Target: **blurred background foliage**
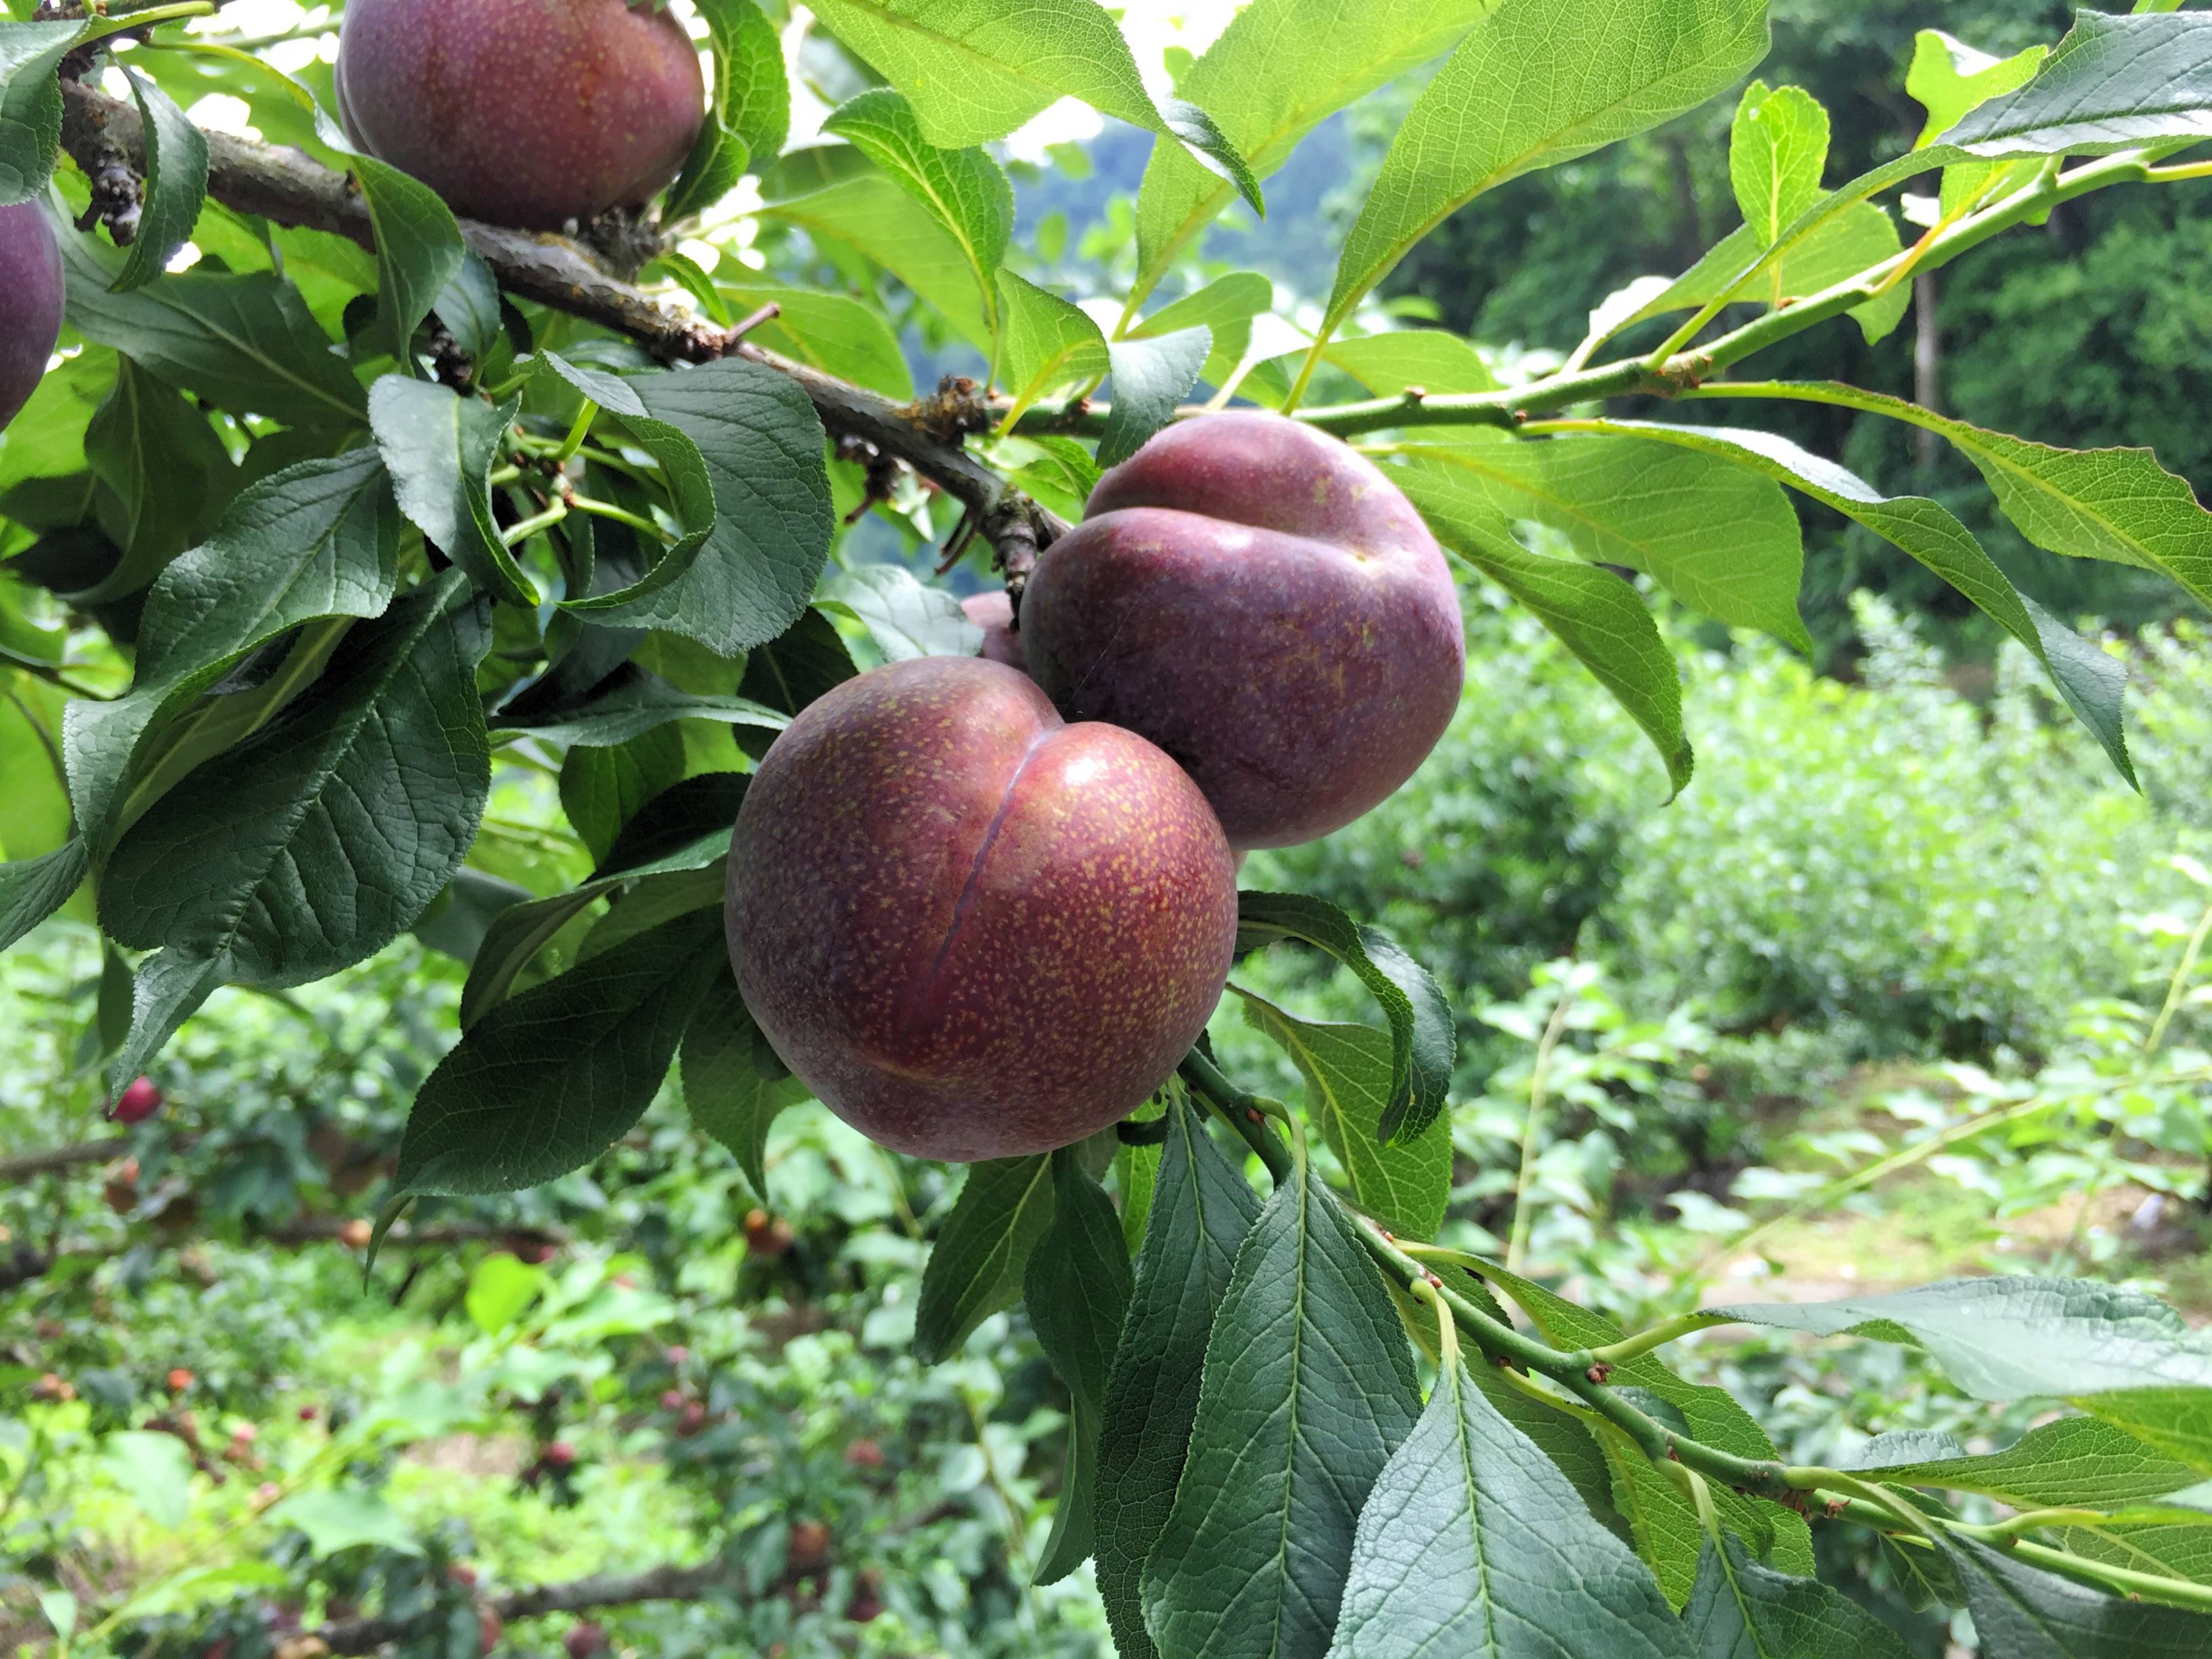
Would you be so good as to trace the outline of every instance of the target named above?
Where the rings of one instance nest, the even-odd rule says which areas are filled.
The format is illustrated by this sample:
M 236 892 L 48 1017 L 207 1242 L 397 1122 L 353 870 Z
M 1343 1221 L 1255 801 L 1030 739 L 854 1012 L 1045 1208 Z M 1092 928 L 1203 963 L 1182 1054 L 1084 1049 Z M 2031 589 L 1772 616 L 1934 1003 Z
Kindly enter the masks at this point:
M 400 1618 L 406 1659 L 500 1653 L 1096 1655 L 1109 1650 L 1087 1571 L 1043 1591 L 1026 1586 L 1053 1518 L 1065 1400 L 1016 1311 L 989 1319 L 954 1362 L 926 1370 L 909 1353 L 917 1272 L 957 1175 L 882 1153 L 811 1106 L 777 1120 L 763 1194 L 689 1124 L 672 1083 L 638 1130 L 595 1168 L 516 1197 L 419 1206 L 365 1284 L 358 1229 L 374 1211 L 410 1097 L 450 1031 L 460 967 L 411 939 L 337 981 L 280 997 L 221 993 L 159 1064 L 167 1109 L 125 1133 L 98 1121 L 100 958 L 88 932 L 64 919 L 0 962 L 0 1653 L 111 1650 L 151 1659 L 306 1659 L 368 1608 Z M 2106 628 L 2136 677 L 2129 711 L 2145 793 L 2128 793 L 2027 670 L 1908 565 L 1808 507 L 1807 608 L 1817 660 L 1671 614 L 1701 759 L 1679 800 L 1629 721 L 1528 615 L 1469 589 L 1470 679 L 1458 721 L 1423 773 L 1382 810 L 1322 844 L 1255 858 L 1245 884 L 1313 891 L 1391 931 L 1443 980 L 1462 1020 L 1450 1242 L 1504 1253 L 1631 1324 L 1744 1290 L 1808 1297 L 1992 1269 L 2093 1273 L 2148 1285 L 2206 1316 L 2212 988 L 2201 956 L 2212 884 L 2212 670 L 2203 621 L 2138 572 L 2043 556 L 2012 535 L 1962 462 L 1846 412 L 1781 404 L 1760 416 L 1887 487 L 1939 495 L 2052 609 Z M 1923 315 L 1873 347 L 1842 325 L 1785 344 L 1771 368 L 1921 396 L 1966 419 L 2068 445 L 2146 444 L 2203 489 L 2212 471 L 2194 390 L 2212 364 L 2212 205 L 2178 191 L 2103 193 L 1961 259 L 1922 285 Z M 1473 334 L 1507 368 L 1571 348 L 1595 301 L 1638 275 L 1680 270 L 1732 225 L 1723 105 L 1594 157 L 1514 183 L 1453 218 L 1393 278 L 1392 310 Z M 1684 1365 L 1738 1392 L 1793 1461 L 1844 1462 L 1871 1432 L 1937 1428 L 1985 1449 L 2029 1419 L 1964 1400 L 1902 1349 L 1729 1335 L 1686 1344 Z M 1803 84 L 1832 112 L 1838 178 L 1905 149 L 1921 120 L 1901 84 L 1914 29 L 1934 24 L 1996 54 L 2058 35 L 2067 9 L 2014 0 L 1778 0 L 1770 82 Z M 1183 275 L 1262 268 L 1290 312 L 1317 301 L 1336 238 L 1416 88 L 1400 87 L 1328 124 L 1272 182 L 1267 225 L 1232 213 Z M 1028 266 L 1108 293 L 1130 265 L 1128 203 L 1149 140 L 1120 129 L 1014 158 Z M 965 359 L 881 271 L 769 216 L 732 235 L 779 267 L 888 299 L 920 384 Z M 504 873 L 529 886 L 589 867 L 546 777 L 507 770 L 488 821 Z M 1931 1659 L 1971 1638 L 1914 1608 L 1871 1541 L 1827 1530 L 1833 1567 Z M 580 1613 L 516 1606 L 526 1588 L 674 1566 L 699 1570 L 679 1595 Z M 1356 986 L 1276 955 L 1240 981 L 1310 1018 L 1369 1018 Z M 1214 1036 L 1233 1069 L 1289 1097 L 1301 1085 L 1231 1002 Z M 827 100 L 858 88 L 862 74 L 817 37 L 805 65 Z M 13 823 L 0 791 L 0 841 L 37 842 L 54 827 Z

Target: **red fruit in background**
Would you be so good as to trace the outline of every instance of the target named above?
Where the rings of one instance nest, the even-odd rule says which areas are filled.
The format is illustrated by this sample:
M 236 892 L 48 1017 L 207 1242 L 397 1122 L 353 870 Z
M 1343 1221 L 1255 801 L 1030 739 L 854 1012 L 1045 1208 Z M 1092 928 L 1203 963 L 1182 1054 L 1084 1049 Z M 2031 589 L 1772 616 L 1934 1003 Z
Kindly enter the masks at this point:
M 503 1621 L 493 1609 L 487 1606 L 479 1607 L 480 1655 L 489 1656 L 498 1645 L 503 1634 Z
M 984 659 L 1027 672 L 1021 634 L 1013 629 L 1013 611 L 1011 599 L 1002 588 L 975 595 L 963 601 L 963 608 L 969 619 L 985 630 L 980 654 Z
M 572 1444 L 564 1441 L 556 1441 L 547 1445 L 543 1455 L 544 1462 L 551 1468 L 564 1469 L 573 1467 L 576 1460 L 576 1453 Z
M 884 1466 L 886 1460 L 881 1446 L 874 1439 L 861 1439 L 850 1443 L 844 1453 L 844 1461 L 850 1467 L 866 1469 L 879 1469 Z
M 455 1564 L 448 1567 L 447 1576 L 451 1581 L 465 1588 L 472 1589 L 478 1583 L 478 1575 L 473 1567 L 465 1564 Z
M 311 1422 L 318 1416 L 318 1407 L 311 1403 L 299 1407 L 297 1413 L 298 1419 L 303 1422 Z
M 125 1087 L 111 1108 L 108 1115 L 112 1121 L 126 1125 L 137 1125 L 151 1118 L 161 1110 L 165 1097 L 149 1079 L 142 1076 Z
M 871 1622 L 880 1616 L 884 1609 L 881 1600 L 874 1593 L 863 1590 L 855 1593 L 847 1604 L 845 1617 L 851 1622 L 860 1624 Z
M 43 1375 L 34 1382 L 31 1393 L 32 1401 L 40 1403 L 63 1403 L 75 1398 L 74 1388 L 56 1373 L 48 1372 Z
M 36 199 L 0 208 L 0 428 L 10 423 L 35 392 L 55 349 L 63 319 L 64 291 L 64 269 L 56 233 L 41 204 Z
M 707 1425 L 709 1413 L 703 1402 L 694 1400 L 684 1404 L 678 1430 L 678 1436 L 688 1438 L 696 1435 Z
M 963 1162 L 1043 1152 L 1077 1141 L 1129 1114 L 1170 1074 L 1218 1001 L 1234 947 L 1237 899 L 1229 848 L 1212 812 L 1182 770 L 1146 741 L 1113 726 L 1064 725 L 1034 684 L 1002 664 L 939 657 L 900 662 L 843 683 L 805 708 L 769 750 L 743 802 L 731 856 L 726 916 L 733 965 L 748 1007 L 780 1056 L 832 1111 L 879 1144 L 921 1157 Z
M 803 1520 L 793 1523 L 791 1528 L 788 1552 L 789 1566 L 794 1571 L 804 1572 L 820 1567 L 828 1562 L 833 1536 L 830 1528 L 820 1521 Z
M 367 1249 L 371 1242 L 374 1231 L 372 1224 L 365 1218 L 356 1218 L 344 1222 L 337 1233 L 337 1241 L 347 1249 L 357 1250 Z
M 593 1621 L 581 1621 L 574 1626 L 563 1635 L 562 1646 L 568 1659 L 589 1659 L 607 1650 L 609 1643 L 604 1628 Z
M 748 1212 L 744 1224 L 749 1251 L 754 1254 L 773 1258 L 787 1254 L 795 1241 L 795 1233 L 788 1222 L 780 1218 L 770 1218 L 763 1210 L 755 1209 Z
M 165 1379 L 169 1390 L 180 1394 L 189 1390 L 194 1384 L 196 1379 L 193 1373 L 186 1369 L 179 1367 L 171 1370 Z
M 682 1345 L 674 1345 L 666 1349 L 665 1356 L 669 1364 L 674 1367 L 680 1367 L 687 1362 L 689 1356 L 688 1347 Z
M 281 1487 L 276 1482 L 264 1482 L 255 1490 L 254 1501 L 257 1507 L 264 1509 L 276 1503 L 283 1495 Z
M 1022 639 L 1030 672 L 1069 720 L 1109 721 L 1145 735 L 1190 771 L 1237 848 L 1286 846 L 1313 840 L 1358 818 L 1406 781 L 1430 753 L 1455 711 L 1464 676 L 1464 634 L 1456 592 L 1441 550 L 1419 514 L 1382 471 L 1339 441 L 1279 415 L 1233 410 L 1174 424 L 1101 478 L 1081 524 L 1042 554 L 1024 593 Z
M 347 131 L 369 153 L 431 185 L 459 214 L 525 229 L 558 230 L 568 220 L 586 221 L 616 206 L 641 207 L 678 173 L 704 119 L 704 83 L 696 48 L 674 15 L 622 0 L 351 0 L 341 25 L 335 88 Z
M 663 1409 L 672 1413 L 681 1411 L 686 1403 L 686 1395 L 679 1389 L 672 1389 L 664 1392 L 660 1397 L 660 1404 Z

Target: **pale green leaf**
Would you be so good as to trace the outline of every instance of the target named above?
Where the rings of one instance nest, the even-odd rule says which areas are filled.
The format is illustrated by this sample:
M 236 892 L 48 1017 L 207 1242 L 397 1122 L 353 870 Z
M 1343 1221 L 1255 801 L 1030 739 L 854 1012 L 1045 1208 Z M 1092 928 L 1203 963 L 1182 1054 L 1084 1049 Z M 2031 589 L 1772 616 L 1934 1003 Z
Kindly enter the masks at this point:
M 1732 124 L 1729 158 L 1731 185 L 1746 223 L 1760 246 L 1771 245 L 1783 230 L 1818 198 L 1830 142 L 1828 113 L 1811 94 L 1794 85 L 1771 89 L 1757 81 L 1743 94 Z

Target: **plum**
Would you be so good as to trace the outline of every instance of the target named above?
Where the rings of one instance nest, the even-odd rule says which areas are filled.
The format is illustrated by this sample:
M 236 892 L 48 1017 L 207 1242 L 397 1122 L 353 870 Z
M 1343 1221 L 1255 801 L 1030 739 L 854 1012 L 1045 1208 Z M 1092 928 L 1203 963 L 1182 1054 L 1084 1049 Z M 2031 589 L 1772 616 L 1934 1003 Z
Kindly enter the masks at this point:
M 431 185 L 459 215 L 522 229 L 560 230 L 568 221 L 586 222 L 615 207 L 641 207 L 678 174 L 704 120 L 704 82 L 696 46 L 673 15 L 621 0 L 352 0 L 343 13 L 335 77 L 340 113 L 349 135 L 368 152 Z
M 1238 849 L 1295 845 L 1325 835 L 1370 811 L 1413 774 L 1448 726 L 1464 680 L 1464 635 L 1455 590 L 1440 548 L 1414 508 L 1379 468 L 1339 441 L 1294 420 L 1258 411 L 1227 411 L 1172 425 L 1100 479 L 1080 524 L 1042 555 L 1023 597 L 1023 641 L 1030 672 L 1068 720 L 1110 721 L 1144 735 L 1190 771 Z
M 31 201 L 0 207 L 0 428 L 13 422 L 35 392 L 52 356 L 64 319 L 65 286 L 61 252 L 52 222 L 40 202 Z
M 1203 1027 L 1222 992 L 1235 944 L 1237 900 L 1230 848 L 1200 793 L 1171 760 L 1135 734 L 1103 724 L 1066 725 L 1024 675 L 981 659 L 934 657 L 900 662 L 842 684 L 805 709 L 769 750 L 742 804 L 729 862 L 726 919 L 732 962 L 746 1006 L 782 1061 L 832 1110 L 881 1146 L 960 1163 L 1044 1152 L 1083 1139 L 1132 1112 L 1164 1083 Z
M 984 630 L 981 657 L 1025 672 L 1026 666 L 1021 635 L 1015 629 L 1012 600 L 1002 588 L 974 595 L 963 601 L 963 608 L 969 619 Z

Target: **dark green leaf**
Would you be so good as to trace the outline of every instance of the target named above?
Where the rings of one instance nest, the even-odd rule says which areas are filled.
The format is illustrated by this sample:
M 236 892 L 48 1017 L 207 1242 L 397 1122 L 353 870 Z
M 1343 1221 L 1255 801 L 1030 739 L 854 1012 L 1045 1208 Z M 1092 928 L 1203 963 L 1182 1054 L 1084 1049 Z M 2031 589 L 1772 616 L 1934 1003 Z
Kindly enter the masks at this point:
M 209 169 L 208 141 L 166 93 L 143 76 L 125 67 L 125 72 L 142 116 L 148 156 L 147 173 L 140 221 L 127 258 L 114 285 L 118 290 L 135 289 L 159 276 L 191 235 L 205 196 Z
M 370 216 L 376 247 L 378 295 L 374 349 L 392 356 L 411 374 L 411 343 L 415 331 L 461 273 L 469 252 L 453 211 L 430 186 L 372 157 L 357 153 L 349 159 Z
M 605 747 L 623 744 L 677 720 L 695 719 L 773 732 L 785 729 L 790 719 L 779 712 L 741 697 L 685 693 L 656 676 L 633 668 L 623 672 L 584 703 L 544 720 L 501 726 L 500 733 L 521 732 L 546 741 L 571 745 Z
M 88 871 L 90 860 L 83 838 L 73 836 L 64 845 L 39 857 L 0 864 L 0 950 L 9 949 L 68 902 Z
M 675 428 L 695 443 L 711 477 L 717 520 L 690 567 L 670 585 L 628 606 L 599 614 L 611 623 L 674 630 L 727 657 L 772 640 L 799 619 L 822 571 L 834 528 L 822 427 L 806 395 L 787 375 L 739 357 L 729 357 L 695 369 L 631 377 L 627 381 L 651 418 Z
M 936 1239 L 922 1279 L 916 1320 L 915 1353 L 924 1364 L 933 1364 L 950 1357 L 987 1317 L 1011 1304 L 1018 1293 L 1028 1258 L 1053 1218 L 1054 1192 L 1049 1158 L 1037 1155 L 971 1164 L 957 1200 Z
M 68 287 L 67 320 L 86 337 L 113 347 L 170 384 L 203 396 L 233 414 L 259 414 L 289 425 L 356 427 L 365 422 L 368 399 L 291 283 L 266 271 L 239 275 L 195 270 L 169 276 L 132 293 L 111 292 L 122 265 L 91 239 L 64 229 L 61 240 Z
M 614 745 L 574 747 L 563 760 L 559 778 L 559 793 L 568 820 L 594 859 L 604 861 L 625 823 L 647 803 L 684 778 L 687 764 L 683 735 L 672 726 L 662 726 Z
M 1447 1361 L 1419 1423 L 1382 1470 L 1360 1516 L 1330 1659 L 1417 1659 L 1444 1653 L 1475 1659 L 1611 1659 L 1632 1654 L 1661 1659 L 1689 1652 L 1684 1632 L 1649 1570 L 1588 1509 L 1558 1468 L 1472 1385 L 1455 1355 Z
M 2041 1570 L 1972 1540 L 1946 1538 L 1942 1547 L 1963 1589 L 1986 1659 L 2199 1659 L 2212 1648 L 2212 1620 L 2201 1613 L 2116 1596 Z
M 1145 1621 L 1161 1654 L 1191 1659 L 1319 1659 L 1328 1650 L 1352 1558 L 1355 1522 L 1385 1464 L 1413 1427 L 1419 1402 L 1409 1350 L 1382 1279 L 1335 1199 L 1303 1163 L 1267 1201 L 1242 1246 L 1208 1345 L 1195 1424 L 1175 1504 L 1144 1572 Z
M 1409 1142 L 1420 1137 L 1443 1112 L 1457 1051 L 1456 1030 L 1449 1003 L 1430 974 L 1384 933 L 1353 921 L 1334 905 L 1302 895 L 1240 893 L 1238 953 L 1242 955 L 1285 939 L 1304 942 L 1335 957 L 1351 969 L 1376 997 L 1389 1023 L 1393 1044 L 1391 1092 L 1380 1124 L 1383 1142 Z
M 452 337 L 461 352 L 472 359 L 482 359 L 504 337 L 497 279 L 480 256 L 465 247 L 463 257 L 453 275 L 436 295 L 432 308 L 441 324 Z
M 63 58 L 88 33 L 83 21 L 0 21 L 0 204 L 28 201 L 45 189 L 58 157 L 63 104 L 56 74 Z
M 393 1179 L 394 1193 L 460 1194 L 510 1191 L 550 1181 L 592 1160 L 636 1123 L 663 1083 L 688 1021 L 727 963 L 719 917 L 694 912 L 641 935 L 492 1010 L 468 1031 L 422 1086 L 407 1126 Z
M 223 508 L 239 475 L 204 412 L 126 358 L 118 361 L 110 393 L 85 430 L 85 459 L 121 509 L 118 518 L 102 520 L 125 554 L 113 569 L 92 588 L 70 597 L 80 608 L 100 605 L 143 589 L 209 527 Z
M 714 984 L 685 1030 L 678 1066 L 686 1103 L 696 1124 L 734 1154 L 757 1199 L 766 1204 L 765 1147 L 770 1127 L 780 1111 L 807 1097 L 806 1091 L 775 1056 L 745 1007 L 734 981 L 726 972 Z
M 2014 92 L 1983 102 L 1942 135 L 1936 149 L 1954 148 L 1990 159 L 2061 152 L 2103 154 L 2160 139 L 2212 136 L 2212 19 L 2203 15 L 2117 16 L 2084 9 L 2067 37 L 2030 82 Z
M 443 386 L 391 374 L 378 380 L 370 397 L 370 419 L 400 507 L 428 538 L 489 593 L 509 603 L 534 610 L 540 597 L 505 544 L 493 515 L 488 476 L 502 458 L 520 400 L 499 407 L 460 395 Z
M 1024 1274 L 1024 1298 L 1030 1322 L 1043 1352 L 1070 1394 L 1070 1418 L 1066 1468 L 1056 1504 L 1054 1525 L 1033 1581 L 1041 1584 L 1063 1578 L 1092 1553 L 1094 1497 L 1102 1421 L 1116 1340 L 1133 1295 L 1131 1268 L 1118 1218 L 1106 1194 L 1083 1166 L 1079 1149 L 1072 1147 L 1053 1153 L 1054 1212 L 1052 1221 L 1030 1255 Z
M 1195 384 L 1212 348 L 1212 332 L 1206 327 L 1189 327 L 1167 334 L 1110 342 L 1108 348 L 1112 375 L 1112 397 L 1106 427 L 1098 444 L 1097 464 L 1102 467 L 1115 465 L 1128 458 L 1169 421 Z
M 785 633 L 748 653 L 740 692 L 744 697 L 792 715 L 858 672 L 848 649 L 835 627 L 822 612 L 810 609 Z
M 1156 1652 L 1144 1627 L 1141 1597 L 1143 1565 L 1168 1520 L 1195 1421 L 1204 1358 L 1215 1313 L 1230 1283 L 1237 1252 L 1261 1207 L 1252 1189 L 1210 1140 L 1199 1114 L 1180 1097 L 1172 1099 L 1130 1305 L 1115 1350 L 1106 1389 L 1094 1513 L 1097 1579 L 1121 1659 L 1153 1659 Z
M 1909 1659 L 1909 1651 L 1894 1632 L 1850 1600 L 1816 1580 L 1778 1573 L 1753 1560 L 1738 1540 L 1729 1535 L 1717 1549 L 1708 1540 L 1699 1567 L 1697 1586 L 1684 1617 L 1696 1659 Z

